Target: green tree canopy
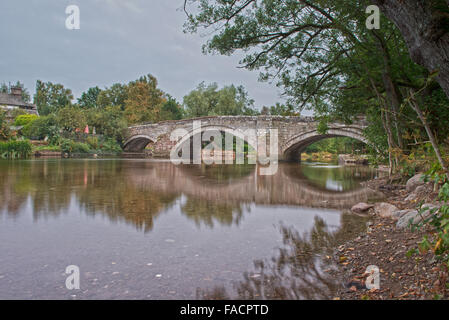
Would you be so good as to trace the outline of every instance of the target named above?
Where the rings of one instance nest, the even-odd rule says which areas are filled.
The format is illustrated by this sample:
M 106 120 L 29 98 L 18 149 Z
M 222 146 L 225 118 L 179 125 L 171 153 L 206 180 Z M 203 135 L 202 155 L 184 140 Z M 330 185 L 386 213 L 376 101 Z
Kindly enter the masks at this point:
M 128 86 L 120 83 L 115 83 L 111 87 L 103 89 L 98 95 L 96 103 L 99 108 L 103 108 L 109 106 L 117 106 L 124 110 L 125 108 L 125 102 L 128 97 Z
M 254 100 L 250 99 L 246 91 L 243 86 L 235 87 L 234 85 L 226 86 L 221 89 L 218 89 L 218 85 L 214 83 L 207 85 L 203 82 L 194 90 L 184 97 L 184 104 L 187 116 L 192 117 L 196 117 L 216 115 L 251 115 L 257 113 L 253 108 Z
M 96 108 L 98 107 L 97 100 L 101 92 L 101 89 L 97 86 L 94 87 L 90 88 L 86 91 L 88 92 L 83 92 L 80 98 L 78 98 L 78 105 L 82 108 L 87 108 L 85 109 L 92 108 Z
M 37 80 L 36 85 L 36 92 L 34 96 L 34 104 L 36 104 L 40 115 L 47 115 L 56 112 L 60 109 L 65 107 L 69 105 L 70 106 L 74 98 L 72 93 L 70 89 L 66 89 L 62 84 L 54 84 L 50 82 L 45 83 L 40 80 Z
M 129 83 L 127 98 L 125 101 L 125 113 L 128 123 L 132 124 L 148 122 L 157 122 L 161 120 L 161 109 L 166 100 L 165 100 L 163 91 L 157 88 L 158 83 L 156 78 L 150 74 L 142 77 L 135 81 Z
M 161 120 L 179 120 L 183 118 L 184 116 L 184 111 L 181 105 L 174 98 L 167 94 L 167 101 L 163 104 L 161 112 Z
M 87 124 L 87 119 L 85 114 L 82 109 L 77 106 L 66 106 L 66 107 L 59 109 L 57 113 L 57 120 L 60 128 L 66 131 L 70 132 L 74 132 L 78 129 L 83 131 Z

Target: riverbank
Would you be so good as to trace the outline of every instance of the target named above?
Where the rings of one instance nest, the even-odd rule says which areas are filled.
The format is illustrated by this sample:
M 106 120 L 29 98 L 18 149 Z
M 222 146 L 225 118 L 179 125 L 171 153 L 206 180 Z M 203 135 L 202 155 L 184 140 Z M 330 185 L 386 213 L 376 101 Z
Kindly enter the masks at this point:
M 372 180 L 366 183 L 367 187 L 383 192 L 386 196 L 385 202 L 366 206 L 360 205 L 354 207 L 352 211 L 372 216 L 365 232 L 335 249 L 332 259 L 339 268 L 335 275 L 339 277 L 344 285 L 337 293 L 335 299 L 349 300 L 366 299 L 380 300 L 393 299 L 445 299 L 449 298 L 449 292 L 446 285 L 448 276 L 447 268 L 435 259 L 431 251 L 425 254 L 411 254 L 426 235 L 430 236 L 430 229 L 412 232 L 408 222 L 412 218 L 418 219 L 415 210 L 419 203 L 425 203 L 426 207 L 438 207 L 437 194 L 432 183 L 423 183 L 420 176 L 416 176 L 405 185 L 390 183 L 388 178 Z M 367 290 L 365 284 L 367 267 L 373 265 L 380 269 L 380 290 Z

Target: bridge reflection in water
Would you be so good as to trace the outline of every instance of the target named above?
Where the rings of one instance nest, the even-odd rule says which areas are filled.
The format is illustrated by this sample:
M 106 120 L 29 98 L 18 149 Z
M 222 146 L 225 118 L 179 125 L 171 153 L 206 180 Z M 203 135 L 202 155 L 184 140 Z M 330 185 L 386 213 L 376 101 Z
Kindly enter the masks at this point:
M 240 222 L 243 206 L 256 205 L 281 205 L 317 208 L 347 209 L 355 203 L 381 198 L 382 194 L 360 186 L 361 182 L 374 178 L 377 173 L 369 167 L 339 167 L 280 163 L 278 173 L 272 176 L 258 175 L 258 169 L 255 165 L 227 166 L 215 166 L 193 165 L 175 166 L 168 162 L 138 161 L 85 161 L 68 162 L 48 161 L 22 162 L 16 166 L 17 171 L 1 176 L 0 210 L 7 211 L 9 215 L 19 214 L 26 203 L 26 198 L 30 198 L 35 219 L 50 215 L 57 216 L 69 206 L 72 196 L 76 197 L 80 205 L 87 214 L 105 214 L 112 220 L 122 219 L 146 231 L 152 230 L 153 220 L 164 210 L 175 202 L 182 195 L 186 196 L 182 206 L 182 212 L 199 224 L 213 225 L 213 221 L 227 225 Z
M 55 289 L 53 277 L 42 282 L 28 276 L 53 261 L 60 261 L 54 270 L 77 261 L 85 269 L 104 281 L 103 286 L 115 283 L 120 276 L 104 275 L 105 265 L 111 265 L 111 259 L 121 259 L 124 266 L 114 265 L 114 271 L 133 276 L 121 280 L 130 292 L 127 297 L 120 296 L 123 288 L 110 286 L 108 290 L 99 291 L 96 283 L 84 285 L 90 290 L 82 297 L 101 298 L 193 298 L 236 297 L 253 299 L 264 298 L 283 298 L 324 297 L 331 294 L 336 280 L 323 275 L 323 269 L 330 267 L 318 260 L 317 255 L 326 254 L 329 247 L 364 227 L 364 218 L 338 212 L 357 202 L 382 196 L 374 191 L 362 188 L 360 183 L 377 175 L 375 171 L 367 167 L 335 167 L 327 165 L 305 165 L 281 163 L 275 176 L 259 176 L 257 166 L 175 166 L 170 163 L 144 160 L 53 160 L 48 161 L 34 161 L 0 162 L 0 242 L 6 246 L 0 256 L 3 269 L 15 283 L 10 287 L 0 285 L 0 297 L 29 298 L 23 294 L 32 283 L 40 282 L 32 297 L 49 298 L 62 297 L 69 294 L 66 290 Z M 154 285 L 152 272 L 172 276 L 162 281 L 164 289 Z M 271 259 L 264 259 L 272 253 L 272 248 L 285 243 Z M 148 260 L 159 267 L 158 272 L 147 269 Z M 252 270 L 248 266 L 252 260 L 259 259 Z M 245 270 L 249 270 L 243 281 L 237 281 Z M 280 221 L 288 223 L 271 230 Z M 104 217 L 118 227 L 104 223 Z M 34 224 L 29 224 L 28 213 L 32 216 Z M 274 233 L 281 233 L 283 239 L 278 240 Z M 80 218 L 80 212 L 88 216 L 88 220 Z

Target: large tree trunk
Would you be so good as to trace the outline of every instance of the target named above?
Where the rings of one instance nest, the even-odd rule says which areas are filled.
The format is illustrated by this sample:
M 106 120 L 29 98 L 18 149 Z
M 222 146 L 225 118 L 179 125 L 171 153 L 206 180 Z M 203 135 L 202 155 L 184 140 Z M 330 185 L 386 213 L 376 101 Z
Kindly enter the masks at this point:
M 412 59 L 417 63 L 425 67 L 431 72 L 437 71 L 439 72 L 437 80 L 449 98 L 449 7 L 448 0 L 373 0 L 372 2 L 378 5 L 387 17 L 396 24 L 403 36 L 407 44 Z

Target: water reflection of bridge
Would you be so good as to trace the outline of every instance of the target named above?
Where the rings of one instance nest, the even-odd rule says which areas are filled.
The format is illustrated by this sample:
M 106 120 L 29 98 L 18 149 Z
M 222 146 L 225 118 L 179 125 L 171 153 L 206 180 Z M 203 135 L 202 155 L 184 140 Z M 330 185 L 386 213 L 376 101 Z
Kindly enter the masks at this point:
M 216 178 L 221 174 L 213 170 L 226 170 L 226 166 L 218 168 L 200 166 L 174 166 L 170 163 L 162 163 L 142 162 L 142 165 L 132 168 L 129 173 L 129 177 L 134 184 L 148 188 L 170 193 L 181 193 L 187 196 L 220 203 L 234 204 L 245 203 L 253 203 L 263 205 L 286 205 L 343 209 L 351 207 L 355 203 L 381 197 L 382 195 L 373 190 L 361 187 L 347 191 L 336 191 L 328 190 L 312 184 L 301 172 L 297 164 L 284 164 L 280 166 L 277 174 L 270 176 L 264 176 L 258 174 L 260 168 L 255 166 L 246 167 L 241 176 L 220 180 Z M 368 169 L 360 168 L 365 175 L 373 172 Z M 210 178 L 207 173 L 212 173 Z
M 254 166 L 175 166 L 168 162 L 154 162 L 145 160 L 103 161 L 80 160 L 82 161 L 27 161 L 10 164 L 4 163 L 0 165 L 0 212 L 13 216 L 31 210 L 34 219 L 58 216 L 71 209 L 80 210 L 89 215 L 106 215 L 110 221 L 125 221 L 147 232 L 152 229 L 156 218 L 175 202 L 182 194 L 186 198 L 180 209 L 182 213 L 199 224 L 205 224 L 212 227 L 216 223 L 223 225 L 239 224 L 244 212 L 244 205 L 285 205 L 345 209 L 355 203 L 380 196 L 375 191 L 358 188 L 358 184 L 347 186 L 343 192 L 330 191 L 314 183 L 307 170 L 297 164 L 280 164 L 278 172 L 275 176 L 261 176 L 257 174 L 258 168 Z M 373 172 L 367 168 L 360 168 L 357 173 L 361 181 L 372 178 Z M 343 175 L 340 180 L 353 181 Z M 321 179 L 325 172 L 319 172 L 317 176 Z M 346 173 L 353 178 L 353 170 Z

